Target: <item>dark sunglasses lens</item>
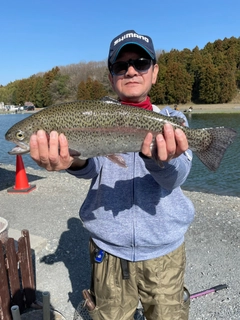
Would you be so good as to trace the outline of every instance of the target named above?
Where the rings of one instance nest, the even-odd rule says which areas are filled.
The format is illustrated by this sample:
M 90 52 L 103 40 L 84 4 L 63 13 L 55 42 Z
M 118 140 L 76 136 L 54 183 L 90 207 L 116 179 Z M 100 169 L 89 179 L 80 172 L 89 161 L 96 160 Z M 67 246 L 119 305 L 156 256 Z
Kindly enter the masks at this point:
M 118 75 L 123 75 L 127 72 L 128 68 L 130 65 L 134 67 L 137 71 L 145 71 L 149 69 L 153 60 L 149 59 L 141 58 L 142 59 L 130 60 L 128 62 L 122 61 L 117 62 L 112 65 L 111 70 L 113 74 Z
M 134 63 L 135 68 L 139 71 L 145 71 L 149 69 L 151 65 L 151 60 L 149 59 L 137 59 L 139 60 L 135 60 Z
M 120 61 L 121 62 L 117 62 L 112 65 L 112 72 L 116 75 L 121 75 L 125 74 L 128 69 L 128 62 Z

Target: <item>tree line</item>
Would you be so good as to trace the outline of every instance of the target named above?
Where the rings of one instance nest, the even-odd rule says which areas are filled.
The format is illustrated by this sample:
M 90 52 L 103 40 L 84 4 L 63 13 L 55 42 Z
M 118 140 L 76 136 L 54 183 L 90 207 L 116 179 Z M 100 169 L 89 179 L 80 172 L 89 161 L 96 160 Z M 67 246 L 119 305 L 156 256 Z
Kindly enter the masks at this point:
M 174 49 L 169 52 L 162 51 L 157 53 L 158 58 L 157 62 L 159 66 L 159 75 L 156 83 L 152 88 L 150 92 L 151 101 L 156 104 L 184 104 L 189 102 L 209 104 L 224 103 L 230 102 L 240 90 L 240 38 L 231 37 L 223 40 L 217 40 L 212 43 L 207 43 L 203 49 L 196 47 L 192 50 L 186 49 L 179 51 Z M 108 78 L 107 61 L 93 62 L 92 61 L 87 63 L 83 62 L 61 67 L 55 67 L 51 70 L 47 72 L 34 75 L 26 79 L 18 80 L 10 83 L 5 86 L 0 86 L 0 100 L 6 104 L 23 105 L 27 101 L 31 101 L 37 107 L 41 108 L 53 104 L 81 99 L 98 99 L 106 95 L 115 97 L 110 85 Z

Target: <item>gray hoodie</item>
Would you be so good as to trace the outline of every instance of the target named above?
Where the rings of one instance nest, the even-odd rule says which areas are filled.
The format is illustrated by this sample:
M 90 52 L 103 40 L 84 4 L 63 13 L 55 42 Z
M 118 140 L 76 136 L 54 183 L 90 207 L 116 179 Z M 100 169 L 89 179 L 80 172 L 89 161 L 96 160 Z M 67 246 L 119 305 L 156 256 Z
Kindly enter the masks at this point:
M 192 203 L 183 193 L 180 186 L 184 183 L 189 173 L 191 166 L 192 153 L 189 149 L 187 152 L 165 164 L 163 169 L 151 158 L 142 157 L 137 153 L 122 154 L 128 168 L 120 167 L 105 157 L 89 158 L 87 166 L 77 171 L 66 170 L 78 178 L 92 179 L 88 194 L 80 209 L 80 218 L 96 244 L 103 250 L 121 258 L 132 261 L 137 261 L 155 258 L 169 253 L 177 248 L 183 243 L 185 234 L 194 216 L 194 208 Z M 187 118 L 181 113 L 166 107 L 160 112 L 165 115 L 178 116 L 184 117 L 187 125 Z M 157 111 L 155 106 L 153 111 Z

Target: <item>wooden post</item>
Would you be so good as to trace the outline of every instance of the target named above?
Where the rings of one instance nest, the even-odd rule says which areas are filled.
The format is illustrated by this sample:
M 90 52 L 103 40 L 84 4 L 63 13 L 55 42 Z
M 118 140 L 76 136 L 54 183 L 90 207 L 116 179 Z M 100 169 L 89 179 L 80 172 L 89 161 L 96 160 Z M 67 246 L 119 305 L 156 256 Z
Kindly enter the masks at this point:
M 0 308 L 1 311 L 0 316 L 1 316 L 0 319 L 3 320 L 11 320 L 10 309 L 10 293 L 9 289 L 8 280 L 5 262 L 4 252 L 2 243 L 0 240 Z
M 22 313 L 26 307 L 30 307 L 32 303 L 36 301 L 36 292 L 34 278 L 32 259 L 29 234 L 28 230 L 22 230 L 22 235 L 18 241 L 18 251 L 16 252 L 15 244 L 13 238 L 8 238 L 4 245 L 0 242 L 0 320 L 11 320 L 11 305 L 17 305 Z
M 16 252 L 15 247 L 14 240 L 13 238 L 9 238 L 6 244 L 6 253 L 8 268 L 8 275 L 10 287 L 11 294 L 12 298 L 12 302 L 14 305 L 18 305 L 19 308 L 21 312 L 24 310 L 24 306 L 23 297 L 20 287 L 19 275 L 18 270 L 18 264 Z
M 22 285 L 24 292 L 27 307 L 30 307 L 32 303 L 36 300 L 35 289 L 32 260 L 29 234 L 28 230 L 22 230 L 22 237 L 19 238 L 18 243 L 18 247 L 19 261 L 22 279 Z

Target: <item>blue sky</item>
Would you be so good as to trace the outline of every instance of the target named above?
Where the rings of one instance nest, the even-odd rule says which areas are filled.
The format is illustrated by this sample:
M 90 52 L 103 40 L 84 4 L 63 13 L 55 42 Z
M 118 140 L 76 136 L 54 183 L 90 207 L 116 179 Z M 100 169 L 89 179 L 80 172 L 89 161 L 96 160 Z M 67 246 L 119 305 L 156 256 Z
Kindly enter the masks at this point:
M 65 0 L 8 0 L 2 2 L 0 8 L 0 38 L 1 42 L 0 51 L 0 84 L 5 85 L 12 81 L 29 77 L 39 72 L 45 72 L 56 66 L 63 66 L 80 62 L 99 61 L 107 58 L 110 41 L 116 36 L 126 30 L 133 29 L 139 33 L 148 35 L 152 37 L 156 50 L 162 50 L 169 51 L 174 48 L 180 50 L 187 48 L 191 50 L 197 46 L 201 49 L 209 42 L 213 42 L 218 39 L 234 37 L 240 37 L 240 24 L 239 20 L 240 0 L 149 0 L 139 0 L 135 1 L 127 0 L 116 1 L 110 0 Z

